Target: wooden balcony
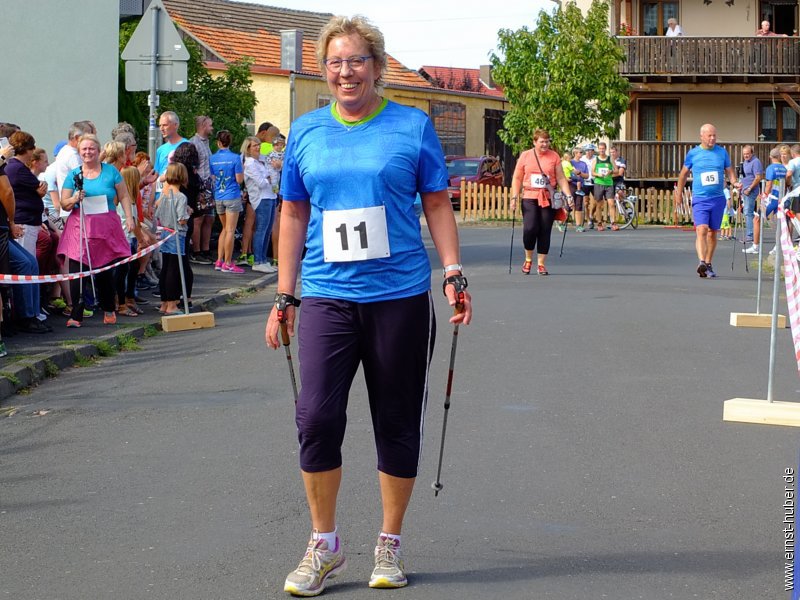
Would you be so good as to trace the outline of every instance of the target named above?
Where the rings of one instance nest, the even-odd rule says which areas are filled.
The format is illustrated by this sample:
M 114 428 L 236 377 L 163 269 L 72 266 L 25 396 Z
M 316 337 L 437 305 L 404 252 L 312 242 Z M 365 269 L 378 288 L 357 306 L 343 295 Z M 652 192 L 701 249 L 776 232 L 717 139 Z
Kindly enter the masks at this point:
M 621 73 L 633 81 L 660 80 L 678 78 L 694 80 L 739 81 L 796 81 L 800 75 L 800 39 L 793 37 L 680 37 L 626 36 L 618 38 L 625 52 L 625 61 L 620 67 Z
M 667 142 L 645 141 L 617 141 L 613 143 L 627 162 L 626 180 L 645 181 L 677 181 L 685 157 L 688 151 L 699 143 L 698 141 L 681 141 Z M 742 161 L 741 154 L 742 147 L 746 144 L 753 145 L 754 153 L 760 160 L 765 169 L 770 162 L 769 157 L 770 150 L 776 146 L 777 142 L 744 142 L 719 142 L 718 144 L 727 150 L 731 158 L 731 162 L 734 167 Z

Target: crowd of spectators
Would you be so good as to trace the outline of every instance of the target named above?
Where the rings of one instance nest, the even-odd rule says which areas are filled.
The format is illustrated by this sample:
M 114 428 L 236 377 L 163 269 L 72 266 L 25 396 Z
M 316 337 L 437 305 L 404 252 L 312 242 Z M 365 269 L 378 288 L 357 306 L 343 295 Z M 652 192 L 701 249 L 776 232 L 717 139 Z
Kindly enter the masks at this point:
M 205 115 L 195 119 L 195 135 L 188 140 L 179 134 L 180 122 L 175 112 L 162 113 L 159 124 L 164 141 L 153 159 L 138 147 L 136 130 L 128 123 L 119 123 L 104 140 L 91 121 L 77 121 L 68 128 L 66 140 L 57 143 L 51 155 L 36 143 L 35 135 L 12 123 L 0 123 L 0 273 L 7 275 L 50 275 L 91 271 L 114 264 L 113 270 L 67 282 L 18 284 L 0 283 L 2 338 L 22 333 L 49 334 L 58 324 L 56 317 L 65 316 L 67 327 L 78 327 L 100 309 L 105 324 L 115 324 L 118 316 L 134 318 L 142 314 L 149 301 L 142 292 L 146 290 L 161 300 L 160 312 L 170 314 L 191 305 L 192 265 L 213 265 L 226 273 L 275 272 L 275 256 L 267 256 L 276 215 L 284 138 L 270 122 L 260 125 L 258 135 L 246 139 L 240 154 L 230 153 L 231 135 L 223 130 L 215 136 L 218 148 L 227 152 L 241 175 L 231 182 L 214 175 L 211 142 L 214 122 Z M 166 250 L 157 249 L 134 260 L 131 255 L 158 242 L 160 225 L 179 231 Z M 217 215 L 224 225 L 223 266 L 212 258 L 213 231 Z M 171 199 L 181 198 L 179 218 L 173 218 L 165 205 L 159 209 L 163 189 L 168 189 Z M 187 299 L 183 294 L 173 263 L 177 251 L 182 257 Z M 245 235 L 235 261 L 230 242 L 241 237 L 240 229 Z M 237 198 L 241 209 L 233 212 L 234 202 L 215 200 L 222 188 L 225 198 Z M 0 339 L 0 356 L 7 355 L 5 341 Z

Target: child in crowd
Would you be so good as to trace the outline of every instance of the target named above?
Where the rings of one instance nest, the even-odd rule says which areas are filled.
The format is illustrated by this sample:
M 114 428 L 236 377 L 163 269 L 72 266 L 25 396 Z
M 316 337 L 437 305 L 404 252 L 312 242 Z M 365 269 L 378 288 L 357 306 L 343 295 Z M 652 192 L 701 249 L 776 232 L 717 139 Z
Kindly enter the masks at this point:
M 189 261 L 184 251 L 187 228 L 187 224 L 190 214 L 186 196 L 180 192 L 180 187 L 188 184 L 188 172 L 184 164 L 172 162 L 168 165 L 165 176 L 165 183 L 160 196 L 155 205 L 155 219 L 162 226 L 178 233 L 161 246 L 162 264 L 159 282 L 161 304 L 159 311 L 165 315 L 181 314 L 177 304 L 181 298 L 182 288 L 178 259 L 182 261 L 184 274 L 188 288 L 194 276 Z
M 726 240 L 733 239 L 732 232 L 732 222 L 735 218 L 735 212 L 732 203 L 732 199 L 727 189 L 725 189 L 726 207 L 723 214 L 723 218 L 720 230 L 719 240 Z
M 143 312 L 137 305 L 135 295 L 136 282 L 139 271 L 139 258 L 117 266 L 115 277 L 115 282 L 119 306 L 118 313 L 123 316 L 136 317 Z M 139 190 L 141 178 L 139 171 L 135 166 L 122 168 L 121 174 L 126 185 L 129 196 L 134 204 L 133 211 L 134 221 L 126 232 L 124 227 L 126 219 L 122 206 L 118 204 L 116 208 L 133 255 L 138 251 L 137 234 L 139 227 L 139 207 L 141 206 Z

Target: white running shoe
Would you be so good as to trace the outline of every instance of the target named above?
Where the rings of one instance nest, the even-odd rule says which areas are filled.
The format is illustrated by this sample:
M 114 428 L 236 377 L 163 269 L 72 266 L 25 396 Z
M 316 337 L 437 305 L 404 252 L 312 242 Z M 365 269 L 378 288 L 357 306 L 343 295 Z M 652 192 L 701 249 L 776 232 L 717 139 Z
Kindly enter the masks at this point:
M 338 547 L 333 552 L 329 549 L 326 541 L 314 537 L 319 534 L 314 531 L 304 556 L 296 569 L 287 576 L 284 587 L 284 591 L 296 596 L 310 597 L 319 595 L 324 591 L 328 578 L 333 578 L 346 568 L 346 560 L 341 547 L 341 543 L 337 540 Z
M 375 566 L 369 581 L 369 588 L 398 588 L 406 586 L 408 582 L 404 570 L 403 562 L 399 555 L 400 552 L 399 543 L 395 540 L 385 537 L 380 537 L 374 552 L 375 560 Z
M 769 255 L 771 256 L 774 256 L 776 252 L 776 247 L 774 247 L 769 251 Z
M 758 254 L 759 250 L 759 249 L 758 245 L 754 244 L 751 245 L 751 246 L 747 248 L 742 250 L 745 254 Z
M 262 263 L 258 264 L 254 264 L 251 270 L 264 273 L 273 273 L 277 272 L 277 268 L 267 263 Z

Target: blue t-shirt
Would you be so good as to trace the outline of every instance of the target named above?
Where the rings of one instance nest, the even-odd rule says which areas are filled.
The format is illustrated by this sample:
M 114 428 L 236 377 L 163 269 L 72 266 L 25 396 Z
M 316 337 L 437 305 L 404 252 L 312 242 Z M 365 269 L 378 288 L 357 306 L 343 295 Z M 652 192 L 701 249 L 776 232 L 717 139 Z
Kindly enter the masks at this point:
M 704 200 L 715 200 L 724 199 L 725 170 L 731 166 L 730 157 L 725 149 L 716 145 L 710 149 L 705 149 L 698 145 L 687 153 L 684 164 L 692 173 L 693 178 L 692 187 L 692 203 Z
M 774 183 L 769 196 L 780 199 L 780 181 L 785 180 L 787 173 L 786 167 L 780 163 L 772 163 L 766 168 L 765 179 Z
M 431 269 L 414 206 L 416 194 L 446 190 L 448 177 L 440 142 L 427 115 L 417 109 L 385 101 L 381 109 L 370 120 L 355 126 L 345 125 L 333 114 L 333 105 L 307 113 L 293 123 L 287 146 L 282 176 L 281 191 L 284 201 L 310 200 L 311 209 L 306 241 L 307 250 L 302 267 L 302 295 L 368 302 L 407 298 L 430 290 Z M 360 260 L 325 260 L 326 251 L 335 253 L 348 247 L 374 249 L 383 245 L 360 232 L 358 219 L 337 227 L 342 210 L 369 209 L 371 214 L 384 215 L 388 240 L 388 255 Z M 323 220 L 327 220 L 327 251 L 323 238 Z
M 242 157 L 226 148 L 220 150 L 212 155 L 210 159 L 210 167 L 212 175 L 214 178 L 215 200 L 234 200 L 241 197 L 241 189 L 239 184 L 236 180 L 236 174 L 243 173 Z
M 744 174 L 741 182 L 744 189 L 749 188 L 754 182 L 756 175 L 760 174 L 763 175 L 764 171 L 763 165 L 757 157 L 753 156 L 749 161 L 744 161 L 742 164 Z M 753 192 L 757 191 L 755 188 Z
M 579 175 L 578 172 L 585 173 L 589 173 L 586 163 L 579 159 L 577 160 L 571 160 L 570 162 L 574 169 L 574 170 L 570 177 L 570 181 L 573 183 L 576 183 L 584 181 L 584 178 Z
M 800 157 L 797 157 L 790 160 L 787 166 L 787 173 L 790 173 L 792 176 L 792 181 L 791 185 L 793 190 L 797 189 L 800 185 Z
M 154 171 L 160 175 L 164 175 L 169 163 L 169 155 L 181 144 L 189 141 L 185 138 L 181 138 L 179 141 L 173 144 L 169 143 L 165 143 L 158 147 L 156 151 L 156 159 L 154 165 Z
M 95 197 L 105 195 L 106 197 L 109 212 L 116 211 L 115 200 L 117 194 L 116 185 L 123 182 L 122 176 L 114 166 L 106 163 L 101 163 L 101 173 L 96 179 L 83 178 L 83 188 L 85 193 L 85 197 Z M 81 172 L 80 166 L 70 172 L 64 182 L 63 189 L 75 190 L 74 179 L 75 175 Z M 75 208 L 79 206 L 76 202 Z

